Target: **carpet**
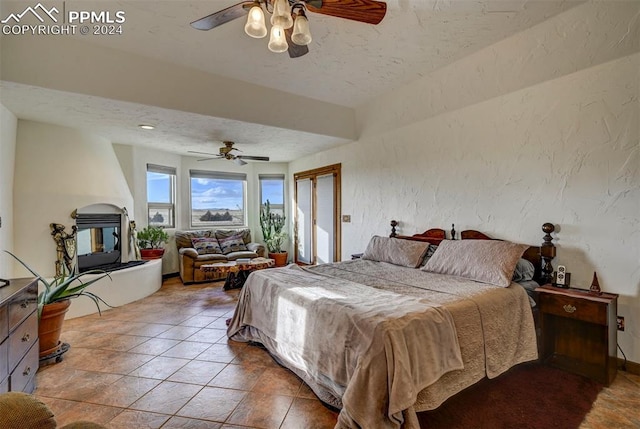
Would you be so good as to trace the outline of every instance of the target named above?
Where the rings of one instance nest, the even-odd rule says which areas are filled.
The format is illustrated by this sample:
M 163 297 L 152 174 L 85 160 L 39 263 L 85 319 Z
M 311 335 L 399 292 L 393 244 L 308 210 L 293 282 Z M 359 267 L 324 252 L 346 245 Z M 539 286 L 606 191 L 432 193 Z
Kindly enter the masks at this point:
M 588 412 L 603 386 L 590 379 L 536 363 L 527 363 L 515 367 L 495 379 L 485 379 L 449 399 L 436 410 L 418 413 L 421 429 L 577 429 Z

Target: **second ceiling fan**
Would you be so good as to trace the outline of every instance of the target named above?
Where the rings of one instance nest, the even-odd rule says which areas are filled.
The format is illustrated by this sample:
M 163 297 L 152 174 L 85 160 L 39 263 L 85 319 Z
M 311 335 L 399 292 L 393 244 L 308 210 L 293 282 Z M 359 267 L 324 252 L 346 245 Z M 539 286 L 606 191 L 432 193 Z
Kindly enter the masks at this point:
M 261 156 L 236 155 L 230 152 L 235 151 L 242 152 L 238 149 L 233 147 L 234 142 L 230 141 L 223 141 L 224 146 L 219 148 L 219 153 L 215 154 L 203 152 L 193 151 L 187 151 L 190 153 L 205 155 L 208 155 L 209 157 L 200 159 L 197 161 L 204 161 L 216 159 L 224 159 L 231 160 L 240 165 L 244 165 L 248 163 L 243 160 L 265 161 L 269 161 L 269 157 Z
M 270 21 L 272 25 L 268 49 L 276 53 L 288 51 L 290 58 L 296 58 L 302 56 L 309 52 L 308 45 L 311 41 L 308 21 L 305 14 L 306 10 L 316 13 L 377 25 L 384 17 L 386 13 L 386 3 L 374 0 L 256 0 L 242 2 L 226 8 L 192 22 L 191 27 L 201 30 L 208 30 L 248 14 L 248 19 L 244 30 L 250 37 L 261 38 L 268 34 L 265 23 L 264 10 L 271 15 Z

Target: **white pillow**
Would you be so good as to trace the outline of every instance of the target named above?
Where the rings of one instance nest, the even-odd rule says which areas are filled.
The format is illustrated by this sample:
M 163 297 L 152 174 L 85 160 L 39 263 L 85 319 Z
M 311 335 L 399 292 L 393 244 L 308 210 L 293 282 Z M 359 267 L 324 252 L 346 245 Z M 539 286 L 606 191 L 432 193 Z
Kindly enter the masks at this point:
M 443 240 L 422 270 L 436 273 L 454 275 L 485 283 L 506 287 L 510 285 L 516 264 L 524 252 L 529 246 L 506 241 L 492 240 Z
M 386 262 L 397 265 L 413 268 L 417 268 L 421 263 L 426 253 L 429 246 L 429 242 L 423 242 L 401 239 L 377 236 L 373 236 L 370 241 L 361 259 L 366 259 L 375 261 Z

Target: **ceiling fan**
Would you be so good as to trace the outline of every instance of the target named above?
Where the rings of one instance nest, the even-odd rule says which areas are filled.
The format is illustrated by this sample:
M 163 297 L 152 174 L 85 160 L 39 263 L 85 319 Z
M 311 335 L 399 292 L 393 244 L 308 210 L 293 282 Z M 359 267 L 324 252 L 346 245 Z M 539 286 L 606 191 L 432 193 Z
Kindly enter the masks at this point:
M 200 161 L 205 161 L 215 159 L 224 159 L 231 160 L 240 165 L 244 165 L 248 163 L 243 160 L 269 161 L 269 157 L 259 156 L 237 155 L 230 153 L 233 151 L 237 151 L 242 152 L 238 149 L 233 147 L 234 142 L 230 141 L 223 141 L 224 147 L 219 147 L 219 153 L 217 154 L 193 151 L 187 151 L 190 153 L 209 155 L 209 157 L 197 160 Z
M 263 8 L 270 14 L 272 27 L 268 47 L 271 51 L 276 53 L 288 51 L 290 58 L 296 58 L 302 56 L 309 52 L 308 45 L 312 40 L 305 11 L 337 17 L 376 25 L 384 18 L 387 6 L 385 2 L 374 0 L 255 0 L 244 1 L 199 19 L 191 23 L 192 27 L 199 30 L 208 30 L 248 14 L 247 24 L 244 31 L 250 36 L 256 38 L 266 37 L 267 32 Z

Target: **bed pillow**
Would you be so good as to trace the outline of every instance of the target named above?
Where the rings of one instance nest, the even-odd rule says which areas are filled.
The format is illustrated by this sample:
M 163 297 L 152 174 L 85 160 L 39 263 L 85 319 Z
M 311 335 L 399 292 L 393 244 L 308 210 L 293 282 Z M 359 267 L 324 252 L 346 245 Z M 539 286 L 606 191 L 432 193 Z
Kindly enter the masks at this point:
M 193 248 L 197 251 L 199 255 L 212 254 L 222 254 L 222 250 L 216 238 L 208 237 L 202 237 L 200 238 L 192 238 L 192 244 Z
M 520 258 L 516 264 L 512 279 L 515 282 L 521 282 L 530 281 L 534 279 L 535 269 L 534 264 L 527 260 L 522 258 Z
M 429 272 L 459 276 L 480 282 L 505 287 L 510 286 L 517 261 L 528 247 L 527 245 L 495 240 L 443 240 L 434 254 L 422 269 Z
M 238 233 L 240 234 L 233 235 L 223 238 L 219 238 L 218 240 L 223 254 L 226 255 L 233 252 L 242 251 L 246 251 L 247 248 L 244 242 L 242 233 Z
M 375 261 L 386 262 L 397 265 L 413 268 L 417 268 L 423 260 L 429 246 L 429 242 L 422 242 L 393 238 L 377 236 L 373 236 L 370 241 L 361 259 L 366 259 Z

